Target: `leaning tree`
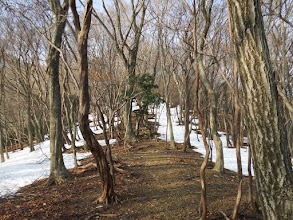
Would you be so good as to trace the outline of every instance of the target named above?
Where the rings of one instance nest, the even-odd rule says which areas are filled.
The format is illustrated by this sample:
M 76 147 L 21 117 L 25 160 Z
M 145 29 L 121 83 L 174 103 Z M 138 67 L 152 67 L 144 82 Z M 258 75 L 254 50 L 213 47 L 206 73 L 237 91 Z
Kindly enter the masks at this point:
M 73 18 L 75 29 L 77 33 L 78 55 L 78 65 L 80 76 L 80 87 L 79 91 L 80 95 L 80 116 L 80 122 L 79 126 L 82 134 L 87 145 L 93 155 L 95 159 L 100 176 L 101 179 L 102 193 L 100 197 L 96 202 L 108 204 L 116 200 L 114 189 L 113 175 L 111 175 L 109 165 L 104 152 L 101 146 L 96 139 L 94 134 L 91 130 L 89 124 L 88 115 L 89 117 L 90 103 L 89 85 L 88 78 L 88 56 L 87 52 L 88 48 L 88 36 L 90 28 L 91 22 L 91 16 L 93 8 L 93 0 L 87 0 L 85 5 L 83 17 L 83 23 L 81 24 L 77 10 L 75 0 L 70 0 L 70 7 L 73 14 Z

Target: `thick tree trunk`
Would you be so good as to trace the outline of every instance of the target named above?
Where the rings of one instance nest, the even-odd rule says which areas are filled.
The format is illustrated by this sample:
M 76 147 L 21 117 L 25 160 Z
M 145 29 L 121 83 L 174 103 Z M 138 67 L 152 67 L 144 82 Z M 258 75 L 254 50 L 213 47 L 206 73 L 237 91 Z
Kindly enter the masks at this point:
M 132 114 L 131 116 L 132 110 L 132 103 L 130 99 L 126 104 L 124 108 L 123 115 L 123 120 L 125 129 L 125 133 L 124 140 L 126 143 L 132 143 L 136 141 L 136 137 L 133 129 L 132 120 Z
M 86 143 L 93 155 L 97 165 L 98 171 L 100 175 L 101 180 L 102 192 L 100 197 L 96 202 L 109 204 L 116 201 L 116 196 L 114 190 L 114 186 L 112 176 L 110 173 L 109 165 L 104 152 L 101 146 L 96 139 L 94 134 L 90 128 L 88 119 L 90 107 L 90 100 L 88 80 L 88 59 L 87 55 L 88 35 L 90 29 L 92 9 L 92 0 L 87 0 L 85 6 L 83 19 L 83 23 L 82 28 L 79 21 L 79 16 L 76 10 L 75 0 L 70 1 L 70 6 L 74 16 L 74 21 L 75 27 L 78 33 L 78 64 L 80 75 L 80 129 Z
M 64 144 L 62 139 L 61 110 L 61 99 L 59 79 L 59 64 L 60 56 L 59 51 L 55 48 L 60 48 L 63 34 L 65 27 L 67 17 L 68 5 L 68 1 L 64 1 L 64 6 L 62 9 L 59 0 L 48 0 L 54 18 L 55 24 L 52 36 L 52 42 L 54 46 L 50 45 L 49 52 L 47 62 L 47 71 L 49 78 L 49 94 L 50 116 L 50 162 L 51 160 L 50 169 L 50 175 L 47 183 L 48 185 L 55 184 L 59 184 L 63 182 L 65 178 L 69 176 L 69 172 L 65 167 L 62 154 L 62 147 Z
M 103 126 L 103 132 L 107 148 L 107 158 L 109 165 L 110 171 L 111 176 L 112 174 L 113 185 L 115 185 L 114 167 L 114 165 L 112 157 L 111 148 L 108 137 L 107 132 L 105 119 L 103 114 L 99 105 L 97 107 L 99 115 L 101 119 Z
M 237 0 L 228 0 L 229 6 L 229 17 L 231 24 L 231 30 L 235 56 L 243 88 L 244 95 L 247 129 L 249 133 L 250 141 L 250 145 L 252 150 L 253 162 L 256 178 L 257 189 L 259 194 L 263 213 L 265 219 L 270 220 L 282 219 L 287 220 L 292 219 L 293 213 L 293 175 L 287 139 L 283 121 L 280 115 L 280 110 L 278 104 L 278 99 L 275 79 L 271 64 L 267 43 L 264 30 L 262 14 L 259 0 L 249 0 L 245 1 Z

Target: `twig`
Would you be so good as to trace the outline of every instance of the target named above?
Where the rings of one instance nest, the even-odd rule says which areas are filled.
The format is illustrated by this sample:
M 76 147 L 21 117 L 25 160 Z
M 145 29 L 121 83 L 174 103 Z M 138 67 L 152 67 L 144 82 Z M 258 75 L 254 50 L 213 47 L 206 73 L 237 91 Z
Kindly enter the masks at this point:
M 220 213 L 224 216 L 225 220 L 230 220 L 227 216 L 223 211 L 220 211 Z
M 120 215 L 116 214 L 110 214 L 104 213 L 106 214 L 97 213 L 95 213 L 86 218 L 86 220 L 89 220 L 95 217 L 117 217 Z

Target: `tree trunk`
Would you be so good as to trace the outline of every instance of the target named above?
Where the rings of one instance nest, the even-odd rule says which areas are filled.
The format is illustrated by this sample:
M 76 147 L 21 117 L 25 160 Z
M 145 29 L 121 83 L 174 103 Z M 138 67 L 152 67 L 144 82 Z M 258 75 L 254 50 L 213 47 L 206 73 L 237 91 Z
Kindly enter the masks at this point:
M 133 129 L 132 120 L 132 115 L 131 117 L 132 109 L 132 102 L 130 99 L 126 104 L 124 108 L 123 115 L 123 119 L 124 123 L 125 131 L 124 141 L 130 143 L 132 143 L 136 141 L 136 137 Z
M 208 4 L 206 7 L 206 1 L 200 1 L 201 9 L 203 16 L 204 14 L 205 22 L 204 28 L 201 34 L 200 40 L 194 44 L 194 46 L 197 52 L 194 57 L 197 66 L 197 70 L 201 81 L 208 93 L 208 96 L 210 100 L 210 112 L 209 117 L 210 129 L 213 140 L 215 144 L 216 150 L 216 162 L 214 168 L 215 171 L 222 173 L 224 172 L 224 160 L 223 153 L 222 142 L 217 132 L 217 123 L 216 119 L 217 115 L 217 108 L 216 95 L 213 89 L 210 81 L 208 80 L 205 68 L 204 67 L 204 59 L 203 61 L 204 48 L 207 37 L 211 24 L 211 12 L 214 0 L 208 2 Z
M 98 112 L 102 122 L 103 126 L 103 132 L 107 148 L 107 159 L 109 164 L 110 172 L 111 176 L 112 174 L 113 185 L 115 185 L 114 167 L 112 156 L 111 149 L 111 148 L 108 137 L 107 133 L 106 124 L 104 117 L 104 116 L 99 105 L 97 105 Z
M 59 1 L 60 0 L 48 0 L 54 19 L 55 24 L 52 36 L 52 40 L 53 45 L 50 45 L 48 57 L 47 62 L 47 71 L 49 78 L 49 94 L 50 116 L 50 162 L 51 160 L 50 169 L 50 175 L 48 180 L 47 185 L 57 184 L 61 184 L 65 178 L 69 176 L 69 172 L 65 167 L 62 154 L 62 146 L 64 145 L 62 137 L 61 112 L 61 99 L 59 79 L 59 66 L 60 54 L 57 48 L 59 49 L 61 45 L 62 37 L 64 31 L 67 18 L 68 6 L 68 1 L 64 1 L 62 8 Z
M 175 139 L 174 138 L 173 127 L 172 123 L 171 114 L 169 102 L 168 98 L 169 99 L 168 97 L 166 100 L 166 109 L 167 121 L 169 130 L 170 140 L 170 148 L 172 149 L 176 149 Z
M 248 160 L 248 177 L 249 181 L 248 186 L 249 186 L 248 193 L 248 200 L 250 204 L 250 207 L 254 210 L 256 210 L 255 202 L 253 194 L 253 178 L 251 168 L 252 167 L 251 163 L 252 161 L 251 148 L 249 145 Z
M 31 93 L 32 92 L 28 91 L 27 104 L 27 123 L 28 135 L 28 139 L 29 143 L 30 151 L 31 152 L 35 150 L 33 144 L 33 138 L 32 125 L 31 108 Z M 29 85 L 28 87 L 30 87 L 30 83 Z M 31 88 L 27 88 L 29 89 Z
M 68 119 L 68 123 L 71 123 L 71 129 L 72 131 L 70 132 L 71 138 L 71 147 L 72 151 L 73 151 L 75 168 L 79 167 L 78 166 L 76 152 L 76 143 L 77 125 L 77 118 L 76 114 L 78 111 L 78 97 L 72 96 L 70 97 L 69 98 L 70 110 L 70 114 L 67 109 Z
M 77 130 L 77 126 L 75 121 L 72 122 L 76 124 L 73 124 L 73 130 L 71 138 L 72 137 L 71 143 L 71 147 L 73 151 L 74 159 L 74 164 L 76 169 L 78 166 L 77 160 L 76 149 L 76 141 L 75 141 Z
M 3 119 L 2 114 L 4 115 L 4 112 L 1 112 L 5 109 L 3 109 L 4 103 L 3 104 L 4 96 L 3 98 L 4 90 L 4 69 L 5 65 L 4 56 L 4 48 L 1 48 L 1 54 L 0 65 L 0 69 L 1 67 L 0 72 L 1 70 L 0 75 L 0 155 L 1 159 L 0 162 L 5 162 L 4 153 L 4 148 L 3 131 L 3 125 L 4 123 L 2 119 Z
M 183 123 L 183 100 L 182 102 L 183 98 L 182 91 L 180 91 L 179 87 L 178 90 L 180 103 L 179 104 L 178 117 L 178 121 L 179 125 L 182 125 Z
M 191 148 L 190 139 L 190 116 L 189 118 L 190 105 L 189 101 L 190 97 L 190 91 L 188 91 L 188 83 L 187 85 L 188 80 L 186 80 L 186 89 L 185 106 L 184 124 L 185 131 L 184 134 L 184 152 L 186 152 L 187 148 Z M 188 78 L 187 76 L 186 78 Z
M 95 159 L 100 176 L 101 180 L 102 192 L 100 197 L 97 202 L 107 204 L 116 201 L 116 196 L 114 190 L 114 186 L 112 177 L 110 173 L 109 165 L 104 152 L 101 146 L 96 139 L 94 134 L 90 128 L 88 119 L 90 106 L 90 100 L 88 80 L 88 56 L 87 58 L 88 34 L 90 29 L 92 9 L 92 0 L 87 0 L 85 6 L 83 19 L 83 23 L 82 28 L 79 21 L 79 16 L 76 10 L 75 0 L 70 1 L 70 6 L 73 13 L 75 27 L 77 31 L 78 35 L 78 66 L 80 74 L 80 129 L 86 143 L 88 147 L 92 153 Z
M 1 158 L 0 162 L 3 163 L 1 162 L 5 162 L 4 153 L 4 147 L 3 132 L 2 126 L 1 123 L 2 123 L 0 120 L 0 154 Z
M 265 35 L 261 10 L 260 0 L 249 0 L 245 1 L 237 0 L 228 0 L 229 6 L 229 17 L 231 24 L 231 29 L 234 54 L 237 63 L 244 92 L 244 97 L 247 128 L 249 134 L 256 180 L 257 189 L 259 194 L 264 218 L 268 220 L 284 219 L 288 220 L 292 219 L 293 213 L 293 175 L 287 139 L 284 124 L 280 115 L 281 110 L 278 104 L 278 99 L 275 78 L 271 64 L 269 52 Z
M 210 130 L 216 149 L 216 161 L 215 165 L 213 169 L 218 172 L 223 173 L 224 173 L 224 162 L 223 151 L 222 142 L 217 131 L 217 119 L 216 121 L 217 113 L 217 106 L 216 95 L 211 85 L 206 76 L 206 75 L 203 64 L 203 56 L 201 52 L 200 54 L 198 54 L 196 59 L 197 59 L 199 70 L 198 68 L 201 81 L 207 90 L 209 99 L 210 99 L 210 112 L 209 116 Z
M 210 152 L 210 151 L 206 138 L 206 134 L 205 129 L 203 123 L 202 117 L 199 106 L 199 69 L 197 59 L 194 59 L 195 84 L 195 97 L 194 101 L 195 111 L 196 114 L 198 119 L 198 123 L 204 144 L 206 154 L 202 163 L 200 170 L 201 193 L 201 198 L 200 202 L 201 208 L 202 211 L 200 220 L 206 220 L 207 210 L 206 185 L 205 172 L 207 165 Z M 197 54 L 197 47 L 196 26 L 196 19 L 195 12 L 196 14 L 195 5 L 195 0 L 193 2 L 194 8 L 193 12 L 194 18 L 193 36 L 194 44 L 193 52 L 194 58 Z

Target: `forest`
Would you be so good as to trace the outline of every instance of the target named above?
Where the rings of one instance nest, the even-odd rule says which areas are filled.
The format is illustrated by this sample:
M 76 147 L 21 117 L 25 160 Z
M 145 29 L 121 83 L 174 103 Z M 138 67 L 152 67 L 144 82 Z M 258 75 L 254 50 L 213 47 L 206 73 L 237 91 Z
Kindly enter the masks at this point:
M 0 219 L 217 219 L 234 220 L 238 219 L 293 220 L 293 59 L 293 0 L 77 0 L 0 0 Z

